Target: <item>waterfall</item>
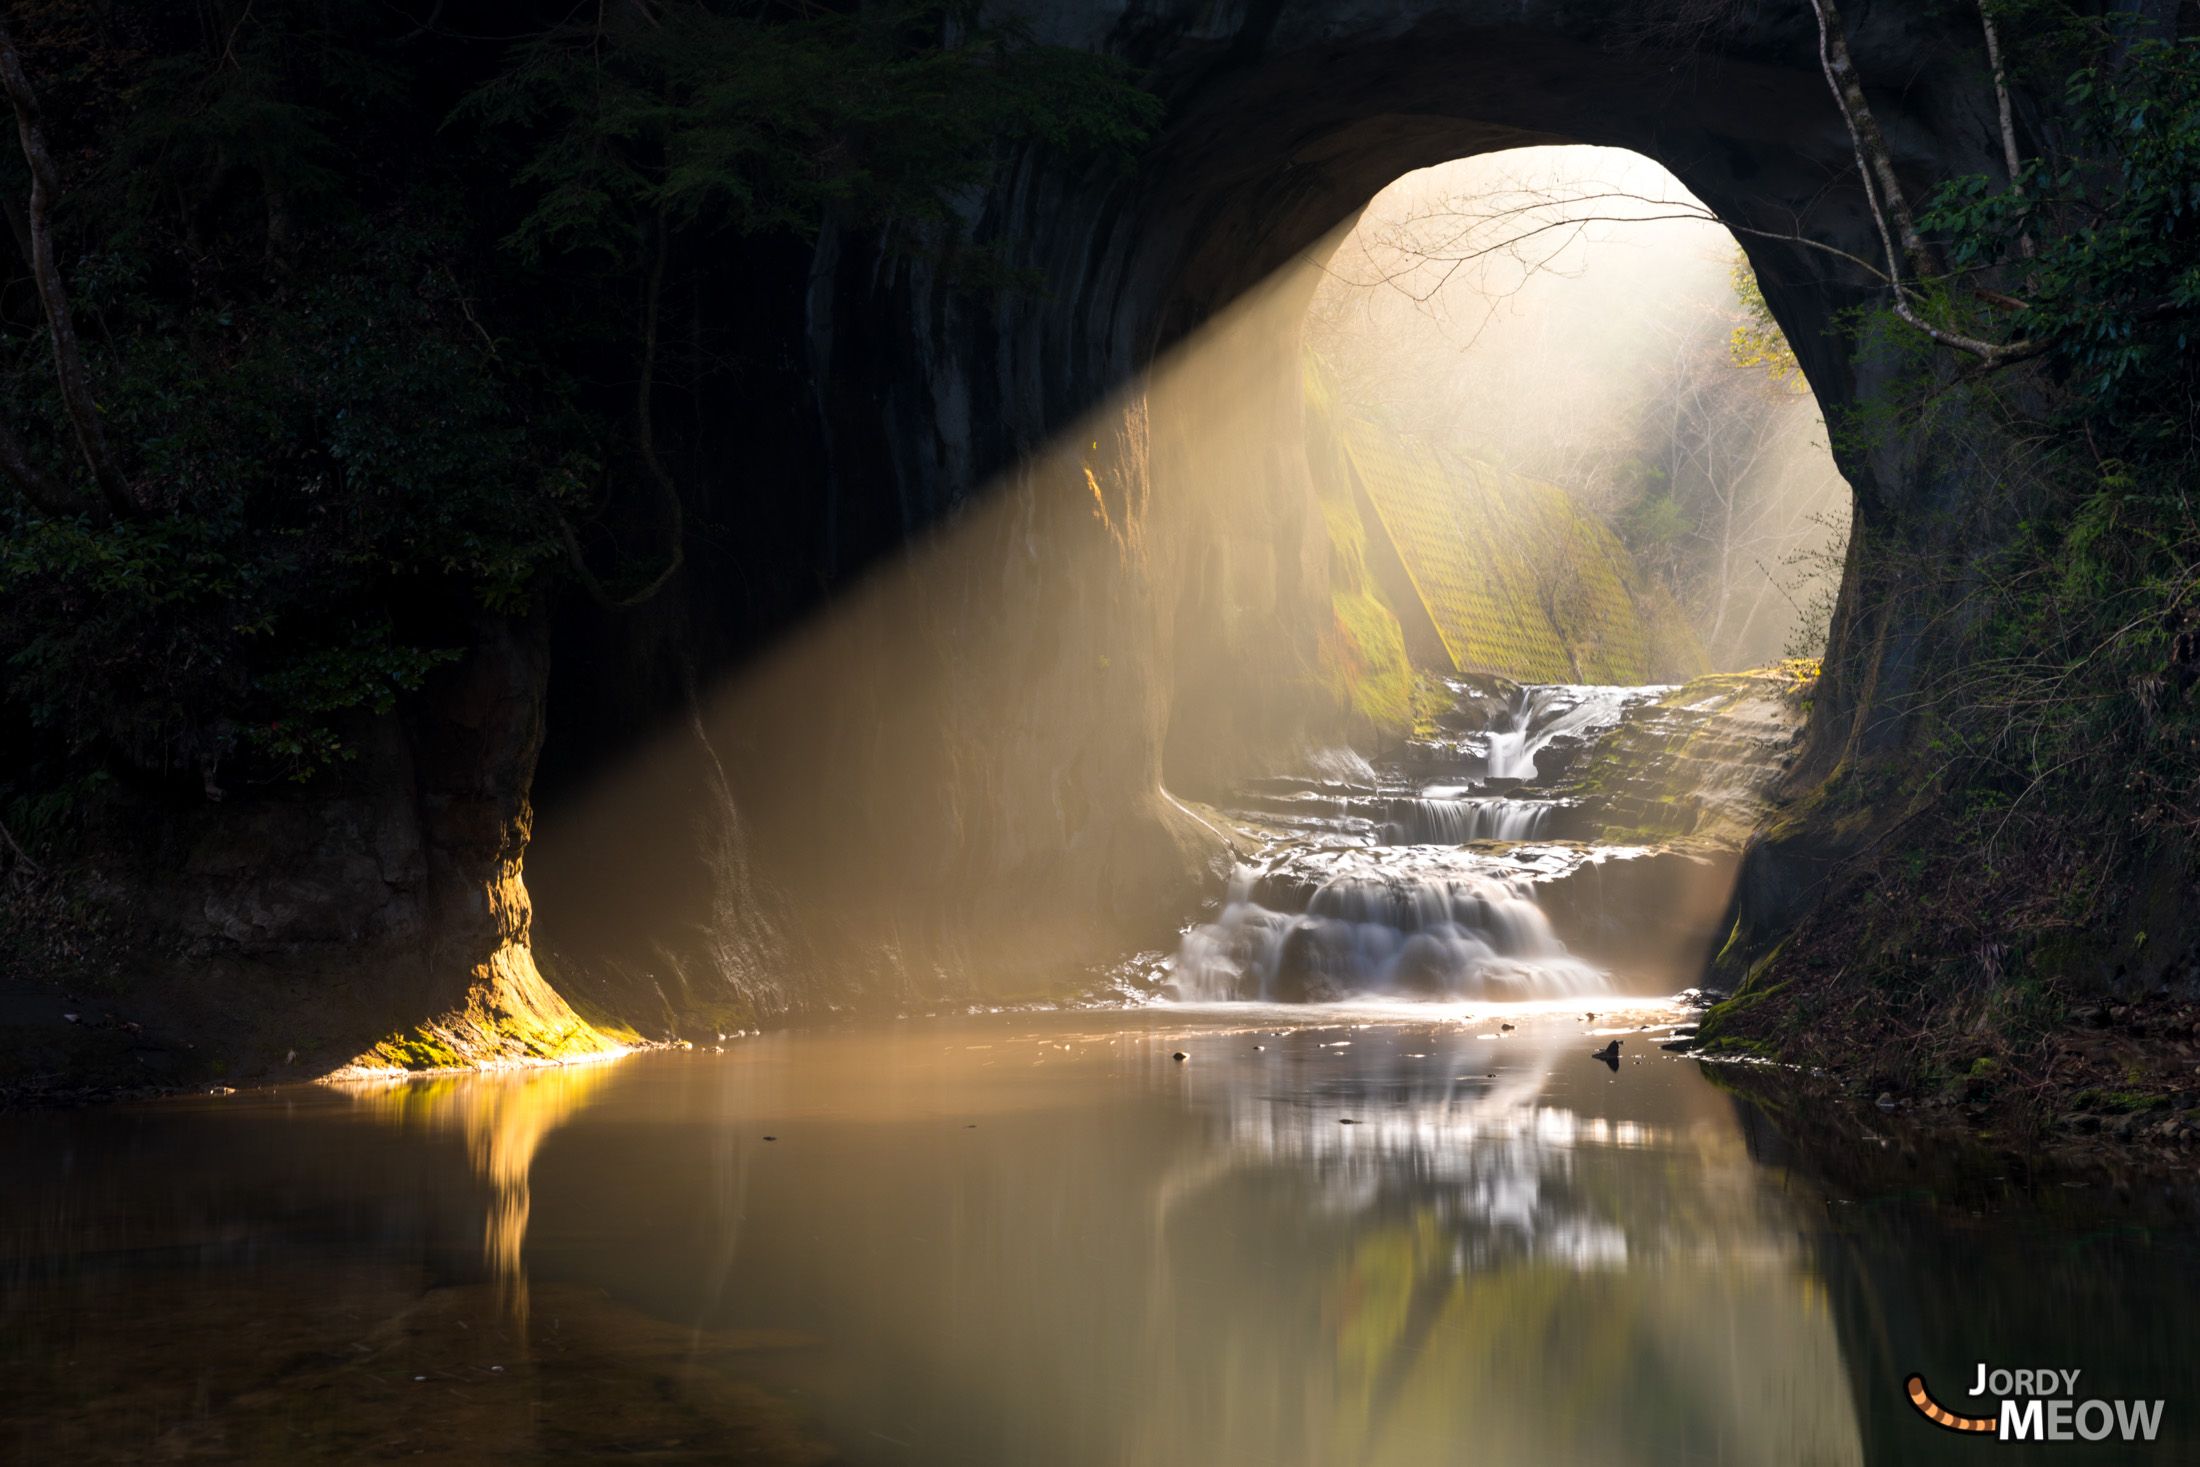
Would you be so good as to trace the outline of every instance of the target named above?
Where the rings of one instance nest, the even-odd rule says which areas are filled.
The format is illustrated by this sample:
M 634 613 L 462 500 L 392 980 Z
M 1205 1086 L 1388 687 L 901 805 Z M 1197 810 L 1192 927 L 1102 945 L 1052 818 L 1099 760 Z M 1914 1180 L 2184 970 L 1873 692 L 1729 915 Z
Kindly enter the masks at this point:
M 1609 984 L 1601 970 L 1568 955 L 1535 901 L 1531 884 L 1485 874 L 1408 878 L 1339 877 L 1315 890 L 1301 915 L 1273 911 L 1254 901 L 1255 872 L 1240 867 L 1218 920 L 1185 933 L 1164 992 L 1179 1001 L 1323 1001 L 1355 994 L 1431 998 L 1515 1000 L 1604 992 Z
M 1581 861 L 1578 842 L 1559 840 L 1583 800 L 1569 773 L 1596 740 L 1672 690 L 1662 686 L 1532 685 L 1494 696 L 1484 683 L 1454 683 L 1455 705 L 1437 724 L 1458 737 L 1417 742 L 1411 755 L 1376 768 L 1348 750 L 1301 762 L 1326 777 L 1271 776 L 1243 785 L 1232 818 L 1267 835 L 1256 864 L 1240 868 L 1217 918 L 1185 931 L 1163 992 L 1180 1001 L 1322 1001 L 1356 994 L 1476 1000 L 1554 998 L 1610 991 L 1607 974 L 1567 953 L 1536 901 L 1536 884 Z M 1530 843 L 1508 852 L 1461 849 L 1479 841 Z
M 1547 801 L 1500 798 L 1423 798 L 1392 800 L 1382 832 L 1383 844 L 1459 844 L 1476 840 L 1523 841 L 1537 839 L 1546 832 L 1554 806 Z
M 1628 687 L 1557 684 L 1523 687 L 1508 730 L 1492 729 L 1489 738 L 1488 775 L 1534 782 L 1539 776 L 1536 755 L 1559 737 L 1599 732 L 1616 724 L 1627 707 L 1670 691 L 1664 686 Z

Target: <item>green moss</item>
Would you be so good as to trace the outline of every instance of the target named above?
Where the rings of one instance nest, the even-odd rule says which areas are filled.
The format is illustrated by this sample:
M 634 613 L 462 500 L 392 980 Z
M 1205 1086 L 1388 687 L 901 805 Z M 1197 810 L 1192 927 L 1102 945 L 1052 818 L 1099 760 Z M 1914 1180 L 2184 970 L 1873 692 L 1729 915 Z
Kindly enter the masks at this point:
M 1411 587 L 1387 586 L 1390 594 L 1418 598 L 1454 671 L 1482 670 L 1535 680 L 1637 683 L 1683 676 L 1708 662 L 1686 618 L 1657 581 L 1643 575 L 1620 540 L 1561 489 L 1391 431 L 1344 412 L 1326 364 L 1309 354 L 1303 376 L 1309 439 L 1331 538 L 1333 584 L 1347 595 L 1366 585 L 1368 537 L 1379 536 L 1397 556 Z M 1377 522 L 1361 522 L 1350 487 L 1357 480 Z
M 1744 1057 L 1774 1061 L 1781 1059 L 1780 1051 L 1774 1045 L 1761 1040 L 1729 1036 L 1701 1039 L 1695 1052 L 1710 1057 Z
M 459 1067 L 465 1063 L 464 1058 L 454 1049 L 424 1029 L 416 1029 L 411 1035 L 392 1035 L 374 1045 L 371 1053 L 395 1067 L 408 1070 L 427 1070 Z
M 1757 1040 L 1726 1033 L 1728 1025 L 1764 1001 L 1790 986 L 1786 981 L 1751 992 L 1740 993 L 1713 1006 L 1705 1015 L 1699 1027 L 1699 1038 L 1705 1047 L 1741 1046 L 1770 1055 L 1775 1053 L 1774 1047 Z
M 1332 591 L 1333 626 L 1321 641 L 1319 659 L 1321 674 L 1337 704 L 1378 727 L 1401 733 L 1415 726 L 1412 674 L 1399 621 L 1372 593 Z
M 2165 1108 L 2170 1103 L 2167 1096 L 2130 1090 L 2112 1090 L 2088 1089 L 2078 1093 L 2073 1099 L 2074 1107 L 2085 1110 L 2101 1110 L 2116 1113 L 2134 1113 Z
M 1350 471 L 1337 441 L 1319 428 L 1329 420 L 1327 383 L 1310 364 L 1306 384 L 1311 417 L 1309 451 L 1313 459 L 1329 461 L 1313 475 L 1328 544 L 1333 623 L 1319 641 L 1318 676 L 1339 709 L 1398 738 L 1414 728 L 1413 675 L 1400 622 L 1368 565 L 1368 529 L 1348 488 Z

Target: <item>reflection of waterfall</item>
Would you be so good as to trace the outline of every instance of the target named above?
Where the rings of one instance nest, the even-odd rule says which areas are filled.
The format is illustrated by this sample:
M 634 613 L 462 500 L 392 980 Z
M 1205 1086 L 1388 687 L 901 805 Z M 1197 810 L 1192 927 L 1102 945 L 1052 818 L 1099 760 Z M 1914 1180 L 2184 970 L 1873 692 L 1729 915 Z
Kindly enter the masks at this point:
M 1304 1087 L 1306 1060 L 1281 1050 L 1256 1086 L 1247 1086 L 1241 1073 L 1224 1076 L 1224 1086 L 1198 1085 L 1200 1100 L 1227 1116 L 1227 1147 L 1239 1166 L 1251 1162 L 1299 1168 L 1320 1179 L 1324 1208 L 1334 1214 L 1372 1211 L 1406 1179 L 1420 1198 L 1443 1197 L 1446 1223 L 1464 1260 L 1481 1269 L 1527 1258 L 1577 1269 L 1620 1266 L 1630 1257 L 1629 1234 L 1621 1222 L 1567 1187 L 1574 1152 L 1591 1148 L 1633 1149 L 1671 1142 L 1659 1127 L 1584 1115 L 1544 1099 L 1553 1056 L 1541 1053 L 1486 1082 L 1451 1076 L 1449 1064 L 1416 1073 L 1411 1065 L 1329 1091 L 1334 1108 L 1350 1108 L 1358 1123 L 1349 1129 L 1335 1124 L 1331 1106 L 1277 1105 L 1275 1095 Z
M 1218 921 L 1188 931 L 1171 966 L 1170 995 L 1183 1001 L 1265 1000 L 1287 1002 L 1322 1001 L 1357 993 L 1484 999 L 1527 999 L 1606 991 L 1606 974 L 1568 955 L 1536 903 L 1529 884 L 1487 875 L 1385 879 L 1358 876 L 1333 879 L 1315 890 L 1303 915 L 1274 912 L 1252 901 L 1252 874 L 1241 868 Z
M 1499 798 L 1453 799 L 1427 797 L 1392 801 L 1382 832 L 1384 844 L 1458 844 L 1475 840 L 1531 840 L 1543 835 L 1555 807 L 1548 801 Z
M 1180 1161 L 1165 1238 L 1179 1286 L 1156 1294 L 1152 1352 L 1172 1355 L 1145 1397 L 1131 1397 L 1131 1436 L 1111 1460 L 1159 1463 L 1311 1460 L 1422 1467 L 1444 1464 L 1815 1464 L 1855 1467 L 1864 1461 L 1847 1367 L 1789 1201 L 1757 1171 L 1731 1117 L 1709 1108 L 1634 1104 L 1625 1119 L 1578 1085 L 1579 1048 L 1502 1044 L 1503 1063 L 1444 1029 L 1337 1026 L 1221 1064 L 1199 1062 L 1165 1071 L 1211 1124 L 1212 1150 Z M 1308 1238 L 1322 1239 L 1322 1288 L 1297 1292 L 1278 1257 L 1298 1261 Z M 1216 1235 L 1258 1253 L 1227 1305 L 1217 1304 L 1215 1277 L 1231 1267 Z
M 607 1064 L 580 1064 L 444 1078 L 428 1082 L 359 1088 L 358 1095 L 370 1113 L 401 1127 L 417 1123 L 432 1131 L 460 1130 L 465 1135 L 471 1167 L 492 1189 L 483 1240 L 484 1262 L 495 1281 L 500 1304 L 523 1329 L 528 1316 L 528 1285 L 522 1255 L 531 1208 L 530 1171 L 542 1139 L 585 1106 L 609 1076 Z

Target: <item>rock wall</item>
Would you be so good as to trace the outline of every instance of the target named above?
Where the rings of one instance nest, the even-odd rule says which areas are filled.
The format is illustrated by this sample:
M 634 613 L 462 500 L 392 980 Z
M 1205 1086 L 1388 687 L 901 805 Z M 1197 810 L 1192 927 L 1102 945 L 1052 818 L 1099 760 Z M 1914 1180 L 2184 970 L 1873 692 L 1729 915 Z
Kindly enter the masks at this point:
M 400 711 L 374 718 L 363 730 L 364 756 L 337 778 L 306 789 L 233 786 L 201 805 L 138 801 L 118 806 L 94 843 L 109 856 L 64 898 L 89 918 L 99 940 L 40 955 L 0 990 L 0 1076 L 49 1090 L 315 1074 L 606 1054 L 617 1046 L 578 1017 L 536 970 L 530 947 L 532 908 L 521 870 L 533 818 L 528 792 L 541 739 L 548 663 L 544 621 L 477 616 L 474 644 Z
M 1793 236 L 1867 257 L 1875 248 L 1846 137 L 1822 84 L 1808 7 L 1747 11 L 1707 27 L 1680 6 L 1347 0 L 1219 8 L 1177 0 L 1053 0 L 1034 16 L 1043 39 L 1116 51 L 1150 73 L 1171 106 L 1166 129 L 1135 176 L 1089 171 L 1031 152 L 970 206 L 972 234 L 1042 279 L 1042 289 L 988 298 L 833 230 L 807 260 L 768 260 L 693 302 L 694 330 L 746 338 L 770 373 L 697 385 L 679 461 L 697 540 L 680 592 L 637 615 L 560 612 L 549 737 L 561 794 L 528 860 L 558 983 L 616 1013 L 674 1028 L 813 1004 L 1025 989 L 1157 932 L 1227 852 L 1226 840 L 1185 796 L 1333 735 L 1343 718 L 1321 662 L 1335 624 L 1324 521 L 1303 451 L 1295 326 L 1321 242 L 1405 170 L 1512 145 L 1572 141 L 1630 148 L 1658 160 L 1744 234 L 1758 278 L 1834 425 L 1893 365 L 1842 334 L 1843 313 L 1872 299 L 1867 277 Z M 538 631 L 487 624 L 469 662 L 407 711 L 347 792 L 262 794 L 151 823 L 117 899 L 177 959 L 143 973 L 244 974 L 162 987 L 182 1032 L 248 1025 L 263 1063 L 287 1025 L 391 1033 L 466 1012 L 561 1014 L 495 996 L 532 988 L 529 908 L 517 875 L 545 693 Z M 1896 608 L 1858 620 L 1878 554 L 1961 555 L 1996 523 L 1989 487 L 1922 441 L 1846 458 L 1862 526 L 1804 766 L 1900 743 L 1903 680 L 1928 623 Z M 1996 129 L 1974 24 L 1907 1 L 1853 10 L 1853 49 L 1900 164 L 1918 194 L 1942 176 L 1996 169 Z M 1772 848 L 1749 866 L 1759 926 L 1808 901 L 1811 867 Z M 764 656 L 759 637 L 831 605 Z
M 1157 940 L 1228 853 L 1192 798 L 1370 717 L 1337 675 L 1338 622 L 1322 501 L 1307 469 L 1295 335 L 1310 270 L 1367 197 L 1408 169 L 1511 145 L 1571 141 L 1630 148 L 1656 159 L 1737 226 L 1768 297 L 1834 427 L 1895 365 L 1842 334 L 1843 314 L 1872 300 L 1870 279 L 1818 245 L 1868 257 L 1876 247 L 1846 135 L 1824 88 L 1809 11 L 1753 12 L 1707 30 L 1651 5 L 1321 4 L 1224 12 L 1184 5 L 1057 3 L 1038 17 L 1046 39 L 1113 49 L 1149 69 L 1172 106 L 1166 131 L 1135 178 L 1023 156 L 972 210 L 972 232 L 1045 278 L 1041 293 L 975 300 L 909 259 L 881 259 L 859 239 L 828 237 L 809 273 L 805 353 L 831 449 L 827 496 L 890 507 L 916 546 L 758 664 L 696 675 L 690 704 L 654 752 L 607 772 L 548 827 L 533 864 L 561 974 L 664 1018 L 886 996 L 1031 992 L 1083 961 Z M 1981 44 L 1967 18 L 1896 4 L 1850 15 L 1857 59 L 1911 188 L 1999 165 Z M 1899 742 L 1900 634 L 1843 632 L 1832 647 L 1802 768 L 1829 758 L 1860 728 Z M 1847 458 L 1863 525 L 1894 541 L 1915 533 L 1903 506 L 1990 495 L 1914 441 Z M 704 796 L 716 770 L 741 817 L 741 862 L 711 857 L 727 821 Z M 766 978 L 772 941 L 786 944 L 793 985 Z
M 1708 659 L 1681 610 L 1659 584 L 1643 576 L 1618 538 L 1558 487 L 1390 431 L 1365 420 L 1347 419 L 1327 426 L 1344 450 L 1333 468 L 1347 479 L 1345 490 L 1324 495 L 1356 501 L 1363 532 L 1373 538 L 1369 562 L 1383 571 L 1387 603 L 1435 633 L 1418 637 L 1422 667 L 1447 672 L 1490 674 L 1524 682 L 1630 685 L 1683 681 L 1708 670 Z
M 797 1007 L 1050 992 L 1091 961 L 1170 940 L 1188 902 L 1228 870 L 1231 843 L 1192 797 L 1238 771 L 1341 737 L 1346 714 L 1319 673 L 1320 646 L 1329 629 L 1328 536 L 1297 435 L 1298 384 L 1271 367 L 1294 361 L 1309 275 L 1268 284 L 1051 442 L 740 675 L 697 688 L 685 719 L 570 805 L 535 852 L 536 885 L 558 912 L 546 939 L 557 980 L 656 1032 L 685 1032 Z M 741 859 L 711 854 L 738 824 Z

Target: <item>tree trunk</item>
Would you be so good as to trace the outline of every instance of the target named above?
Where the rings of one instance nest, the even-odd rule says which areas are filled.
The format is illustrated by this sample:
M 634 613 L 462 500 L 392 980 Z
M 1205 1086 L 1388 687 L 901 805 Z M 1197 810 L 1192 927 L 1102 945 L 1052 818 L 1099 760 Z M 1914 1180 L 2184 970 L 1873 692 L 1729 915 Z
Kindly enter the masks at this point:
M 133 515 L 139 507 L 108 446 L 78 346 L 71 310 L 55 256 L 50 215 L 58 192 L 58 176 L 45 142 L 40 109 L 8 30 L 0 24 L 0 78 L 16 114 L 21 145 L 33 178 L 27 219 L 33 275 L 46 317 L 63 398 L 102 499 L 114 513 Z

